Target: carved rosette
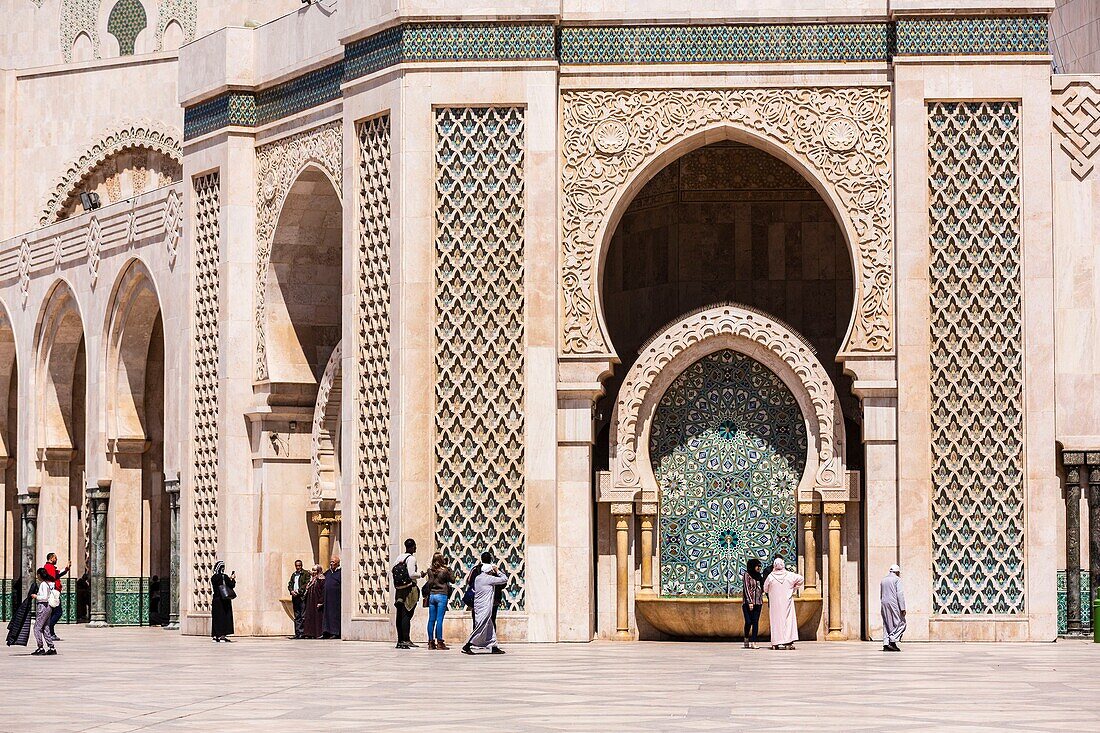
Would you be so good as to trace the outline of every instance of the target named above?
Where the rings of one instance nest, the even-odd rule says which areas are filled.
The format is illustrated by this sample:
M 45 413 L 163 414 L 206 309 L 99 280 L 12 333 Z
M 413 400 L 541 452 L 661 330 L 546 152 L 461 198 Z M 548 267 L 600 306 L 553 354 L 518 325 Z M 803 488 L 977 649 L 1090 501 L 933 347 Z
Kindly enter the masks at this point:
M 710 129 L 729 127 L 782 148 L 788 156 L 801 164 L 838 205 L 856 262 L 856 311 L 851 333 L 842 353 L 863 352 L 892 355 L 894 290 L 889 89 L 854 87 L 785 89 L 570 91 L 563 93 L 562 243 L 561 270 L 561 351 L 568 355 L 610 355 L 597 310 L 599 255 L 612 216 L 638 174 L 686 138 Z
M 256 361 L 256 380 L 265 380 L 268 376 L 265 332 L 266 320 L 265 304 L 267 273 L 273 240 L 280 212 L 293 184 L 307 165 L 315 165 L 329 176 L 338 192 L 342 192 L 342 128 L 340 122 L 334 122 L 257 148 L 257 255 L 255 317 L 257 346 Z
M 614 496 L 625 496 L 643 489 L 642 471 L 647 469 L 638 460 L 639 449 L 648 439 L 649 426 L 642 416 L 648 404 L 654 403 L 661 397 L 650 393 L 660 374 L 677 358 L 709 340 L 724 336 L 735 336 L 761 346 L 782 360 L 800 382 L 812 406 L 811 432 L 817 460 L 812 489 L 828 499 L 845 498 L 843 425 L 834 386 L 809 345 L 787 327 L 763 314 L 741 306 L 731 304 L 704 309 L 691 314 L 660 332 L 642 351 L 628 372 L 620 389 L 613 439 L 614 451 L 612 458 L 612 492 Z

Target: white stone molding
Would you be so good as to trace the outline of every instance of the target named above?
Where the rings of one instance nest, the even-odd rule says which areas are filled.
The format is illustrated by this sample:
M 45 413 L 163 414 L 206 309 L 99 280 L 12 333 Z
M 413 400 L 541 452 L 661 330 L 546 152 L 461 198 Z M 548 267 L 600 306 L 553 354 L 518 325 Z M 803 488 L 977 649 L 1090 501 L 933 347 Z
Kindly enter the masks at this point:
M 1100 81 L 1077 77 L 1060 87 L 1056 81 L 1053 97 L 1053 125 L 1058 134 L 1060 145 L 1069 158 L 1072 172 L 1079 180 L 1083 180 L 1094 170 L 1096 163 L 1094 157 L 1100 149 Z
M 30 248 L 29 241 L 25 238 L 21 242 L 19 247 L 18 264 L 19 287 L 23 309 L 25 309 L 28 299 L 30 279 L 30 267 L 31 263 Z
M 40 212 L 39 225 L 44 227 L 56 221 L 64 204 L 79 183 L 99 165 L 114 155 L 131 148 L 147 148 L 171 157 L 182 165 L 182 155 L 181 136 L 178 130 L 146 120 L 122 125 L 112 129 L 100 137 L 67 166 L 65 173 L 56 182 Z
M 331 355 L 322 376 L 317 395 L 311 433 L 311 475 L 310 498 L 314 509 L 319 511 L 322 500 L 334 500 L 339 509 L 340 499 L 340 409 L 342 393 L 341 344 L 337 343 Z
M 599 293 L 601 260 L 619 216 L 648 178 L 687 150 L 730 137 L 763 147 L 803 173 L 837 214 L 852 252 L 856 308 L 842 354 L 859 352 L 889 355 L 894 352 L 894 305 L 892 167 L 889 88 L 847 87 L 725 90 L 583 90 L 563 92 L 562 242 L 561 261 L 561 352 L 566 355 L 612 356 L 604 322 Z
M 97 217 L 93 215 L 88 226 L 86 236 L 85 246 L 87 265 L 93 290 L 98 279 L 100 259 L 100 253 L 102 242 L 102 232 L 100 224 Z
M 183 206 L 180 198 L 173 189 L 169 194 L 164 206 L 163 221 L 164 234 L 168 257 L 169 267 L 174 268 L 182 235 L 182 226 Z M 136 217 L 131 213 L 128 241 L 133 241 L 133 229 Z
M 808 437 L 806 467 L 797 492 L 798 501 L 830 500 L 843 501 L 849 499 L 844 462 L 844 425 L 835 388 L 810 345 L 785 324 L 765 314 L 735 303 L 697 310 L 663 329 L 645 346 L 623 380 L 612 424 L 611 486 L 609 494 L 599 497 L 601 501 L 657 501 L 658 488 L 649 457 L 649 438 L 653 417 L 663 392 L 683 370 L 702 357 L 721 349 L 732 349 L 749 356 L 775 373 L 793 393 L 805 418 Z
M 275 231 L 285 200 L 298 177 L 307 166 L 316 166 L 329 177 L 338 193 L 342 196 L 342 124 L 337 121 L 277 141 L 257 148 L 257 254 L 255 315 L 256 333 L 256 379 L 260 381 L 268 379 L 266 337 L 266 296 L 267 274 Z

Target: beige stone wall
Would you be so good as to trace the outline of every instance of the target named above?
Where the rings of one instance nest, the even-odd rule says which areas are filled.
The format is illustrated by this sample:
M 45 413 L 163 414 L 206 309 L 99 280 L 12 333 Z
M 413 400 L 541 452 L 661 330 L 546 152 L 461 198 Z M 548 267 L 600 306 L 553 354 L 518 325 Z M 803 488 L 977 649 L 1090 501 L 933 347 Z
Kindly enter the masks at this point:
M 1056 9 L 1051 18 L 1050 25 L 1051 51 L 1054 58 L 1054 68 L 1057 73 L 1068 74 L 1100 73 L 1100 4 L 1093 0 L 1058 0 Z

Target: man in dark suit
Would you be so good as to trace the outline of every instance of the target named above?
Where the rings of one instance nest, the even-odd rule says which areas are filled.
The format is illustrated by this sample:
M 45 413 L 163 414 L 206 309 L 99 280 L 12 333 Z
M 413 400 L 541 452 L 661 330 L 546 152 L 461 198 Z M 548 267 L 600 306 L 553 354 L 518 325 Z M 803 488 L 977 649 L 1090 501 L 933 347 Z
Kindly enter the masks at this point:
M 290 577 L 287 587 L 291 597 L 294 617 L 294 639 L 303 639 L 304 631 L 304 617 L 306 589 L 310 580 L 309 574 L 303 568 L 302 560 L 296 560 L 294 564 L 294 571 Z

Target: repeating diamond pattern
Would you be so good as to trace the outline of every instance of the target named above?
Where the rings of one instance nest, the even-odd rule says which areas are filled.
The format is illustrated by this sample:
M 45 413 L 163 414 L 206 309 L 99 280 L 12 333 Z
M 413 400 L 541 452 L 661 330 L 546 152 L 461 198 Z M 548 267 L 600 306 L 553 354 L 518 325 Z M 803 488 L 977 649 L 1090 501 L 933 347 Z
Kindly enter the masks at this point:
M 193 606 L 196 611 L 205 612 L 210 610 L 210 578 L 217 554 L 219 401 L 218 392 L 219 332 L 220 266 L 220 174 L 216 172 L 194 180 L 196 208 L 194 278 L 194 368 L 192 376 L 194 393 L 193 414 L 194 455 L 192 535 L 193 549 L 192 582 Z
M 1024 612 L 1024 553 L 1021 259 L 1020 236 L 1019 103 L 1006 102 L 937 102 L 928 105 L 930 208 L 932 515 L 934 612 L 944 614 L 1016 614 Z
M 390 390 L 390 214 L 390 119 L 387 114 L 358 125 L 359 161 L 359 242 L 357 278 L 358 306 L 358 378 L 357 383 L 358 473 L 359 613 L 369 615 L 382 615 L 388 612 L 389 567 L 388 546 L 389 538 Z
M 436 218 L 435 351 L 437 542 L 461 568 L 471 568 L 484 550 L 492 551 L 508 574 L 504 608 L 515 611 L 524 609 L 525 537 L 524 455 L 524 109 L 515 107 L 439 108 L 436 112 Z

